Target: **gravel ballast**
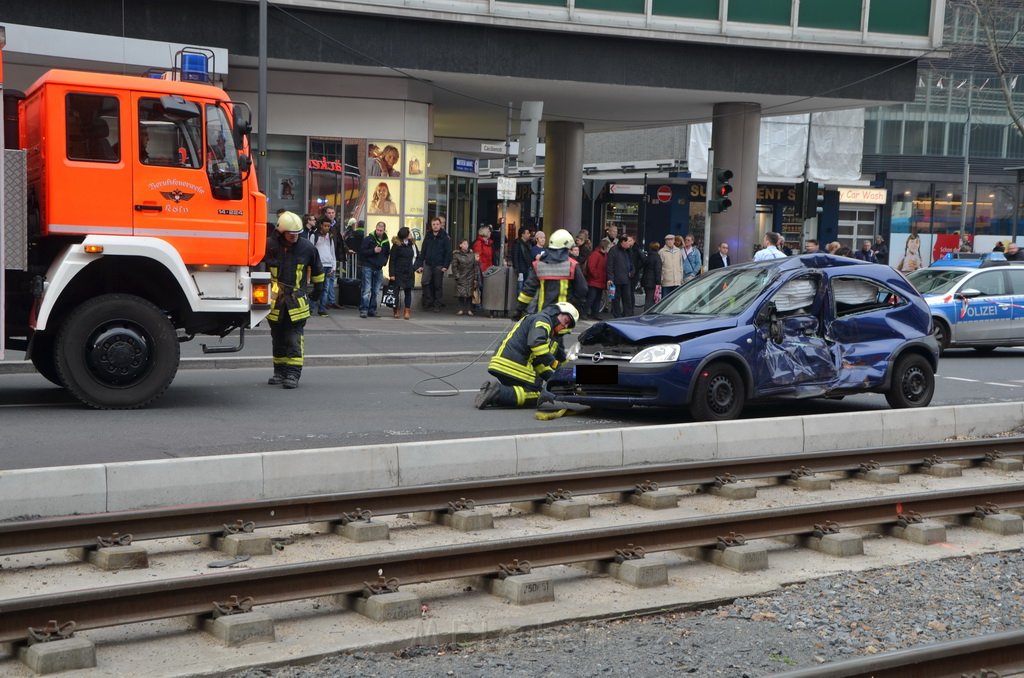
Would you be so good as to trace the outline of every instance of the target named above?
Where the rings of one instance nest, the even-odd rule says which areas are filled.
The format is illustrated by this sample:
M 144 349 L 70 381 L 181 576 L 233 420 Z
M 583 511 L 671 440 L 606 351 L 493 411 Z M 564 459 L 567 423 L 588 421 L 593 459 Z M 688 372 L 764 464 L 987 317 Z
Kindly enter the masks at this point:
M 934 561 L 826 577 L 792 585 L 761 596 L 739 599 L 718 608 L 635 618 L 574 623 L 472 643 L 409 648 L 396 653 L 350 653 L 326 659 L 315 665 L 251 670 L 235 674 L 233 678 L 308 678 L 334 676 L 563 676 L 567 677 L 615 675 L 652 676 L 683 674 L 706 676 L 755 677 L 938 642 L 1019 629 L 1024 623 L 1024 550 Z

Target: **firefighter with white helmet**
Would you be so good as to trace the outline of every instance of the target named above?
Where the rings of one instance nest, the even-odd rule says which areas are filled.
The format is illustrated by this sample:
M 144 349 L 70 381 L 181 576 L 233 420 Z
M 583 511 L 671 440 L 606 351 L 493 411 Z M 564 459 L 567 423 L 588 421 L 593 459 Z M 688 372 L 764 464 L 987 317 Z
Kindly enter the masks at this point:
M 488 364 L 488 372 L 497 378 L 497 382 L 485 381 L 473 403 L 478 410 L 490 407 L 517 407 L 536 406 L 543 382 L 550 378 L 559 364 L 565 360 L 563 338 L 577 325 L 579 314 L 575 306 L 567 302 L 558 302 L 518 321 L 504 339 Z
M 536 309 L 542 309 L 549 305 L 560 302 L 575 302 L 580 303 L 586 298 L 588 287 L 584 273 L 577 261 L 569 256 L 569 249 L 575 244 L 574 237 L 563 228 L 552 233 L 547 246 L 540 258 L 532 261 L 532 269 L 524 282 L 523 287 L 518 296 L 515 317 L 519 317 Z
M 272 341 L 274 374 L 267 382 L 271 385 L 281 385 L 287 389 L 296 389 L 301 374 L 304 358 L 304 325 L 311 314 L 309 302 L 318 300 L 323 290 L 325 275 L 317 250 L 308 240 L 300 237 L 303 227 L 302 219 L 293 212 L 285 211 L 279 215 L 275 232 L 268 240 L 264 262 L 272 276 L 272 288 L 276 293 L 271 311 L 267 318 L 270 325 Z M 303 284 L 308 272 L 313 288 L 308 297 Z

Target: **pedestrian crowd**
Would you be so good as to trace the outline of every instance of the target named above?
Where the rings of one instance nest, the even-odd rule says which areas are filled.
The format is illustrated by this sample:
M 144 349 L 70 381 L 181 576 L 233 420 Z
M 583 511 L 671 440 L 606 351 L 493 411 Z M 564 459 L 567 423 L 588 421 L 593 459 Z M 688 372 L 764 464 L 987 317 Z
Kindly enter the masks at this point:
M 271 272 L 275 296 L 268 320 L 272 335 L 274 373 L 268 383 L 295 389 L 302 372 L 305 322 L 311 315 L 328 316 L 331 309 L 357 305 L 360 318 L 378 318 L 381 304 L 391 309 L 393 318 L 411 320 L 415 275 L 420 274 L 421 309 L 438 314 L 445 307 L 443 285 L 445 276 L 453 277 L 458 315 L 474 316 L 484 310 L 485 273 L 504 262 L 515 281 L 513 319 L 525 322 L 508 352 L 545 345 L 556 363 L 562 338 L 581 317 L 598 321 L 607 310 L 615 317 L 627 317 L 647 308 L 706 271 L 735 265 L 729 242 L 720 242 L 705 262 L 692 234 L 671 234 L 642 248 L 631 233 L 620 233 L 618 224 L 609 224 L 600 239 L 593 243 L 586 228 L 574 234 L 560 228 L 549 234 L 527 227 L 519 228 L 518 237 L 502 250 L 500 230 L 482 224 L 472 240 L 451 241 L 444 215 L 435 215 L 419 243 L 408 227 L 402 226 L 392 238 L 386 231 L 386 221 L 376 221 L 367 234 L 364 222 L 349 218 L 342 227 L 334 207 L 328 206 L 318 215 L 278 211 L 276 226 L 268 239 L 264 266 Z M 485 408 L 501 403 L 520 406 L 535 401 L 538 391 L 533 362 L 510 364 L 522 356 L 494 356 L 490 372 L 499 377 L 499 384 L 482 388 L 480 400 Z M 836 241 L 824 245 L 824 252 L 872 263 L 889 263 L 889 251 L 882 236 L 863 240 L 856 252 Z M 756 262 L 794 255 L 781 233 L 767 232 L 753 257 Z M 905 273 L 923 267 L 920 237 L 912 233 L 894 267 Z M 1011 240 L 994 247 L 1010 260 L 1024 260 L 1024 250 Z M 806 239 L 802 254 L 822 252 L 817 240 Z M 971 251 L 971 243 L 964 238 L 960 251 Z M 390 199 L 382 189 L 377 199 Z

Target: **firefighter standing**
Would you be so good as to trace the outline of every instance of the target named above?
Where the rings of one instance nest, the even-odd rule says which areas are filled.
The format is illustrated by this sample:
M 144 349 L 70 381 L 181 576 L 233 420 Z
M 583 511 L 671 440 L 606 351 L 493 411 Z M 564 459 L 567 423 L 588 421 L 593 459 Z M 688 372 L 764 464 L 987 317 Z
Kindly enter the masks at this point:
M 586 299 L 588 288 L 585 276 L 577 261 L 569 256 L 569 248 L 575 244 L 574 237 L 562 228 L 551 234 L 548 245 L 540 259 L 535 259 L 532 263 L 532 269 L 526 278 L 517 299 L 518 303 L 515 317 L 520 317 L 525 313 L 540 309 L 559 302 L 572 302 L 581 303 Z
M 523 407 L 536 405 L 543 382 L 550 378 L 560 362 L 565 360 L 563 337 L 575 327 L 579 317 L 577 309 L 569 302 L 559 302 L 518 321 L 504 339 L 489 363 L 487 371 L 498 379 L 498 383 L 488 381 L 484 383 L 474 401 L 476 409 L 485 409 L 489 407 Z
M 279 215 L 275 234 L 268 239 L 264 262 L 272 275 L 272 288 L 277 291 L 272 310 L 268 316 L 272 337 L 274 373 L 267 383 L 271 385 L 281 385 L 287 389 L 296 389 L 302 371 L 304 351 L 304 325 L 311 314 L 309 302 L 318 300 L 323 290 L 325 275 L 319 256 L 314 245 L 299 236 L 303 228 L 302 220 L 294 213 L 286 211 Z M 307 298 L 303 284 L 308 270 L 313 288 Z

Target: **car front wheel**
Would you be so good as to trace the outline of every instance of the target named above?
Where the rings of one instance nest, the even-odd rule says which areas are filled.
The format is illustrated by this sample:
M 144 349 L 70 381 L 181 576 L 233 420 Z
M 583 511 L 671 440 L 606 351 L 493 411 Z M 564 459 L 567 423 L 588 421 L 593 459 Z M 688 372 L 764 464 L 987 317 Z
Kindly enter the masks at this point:
M 933 397 L 935 384 L 934 372 L 930 363 L 922 356 L 915 354 L 908 354 L 901 357 L 896 364 L 893 372 L 890 390 L 886 394 L 886 398 L 890 406 L 897 409 L 923 407 L 927 406 Z
M 743 380 L 735 368 L 725 363 L 712 363 L 700 372 L 690 407 L 691 416 L 697 421 L 717 421 L 735 419 L 740 415 L 745 403 L 745 389 Z

